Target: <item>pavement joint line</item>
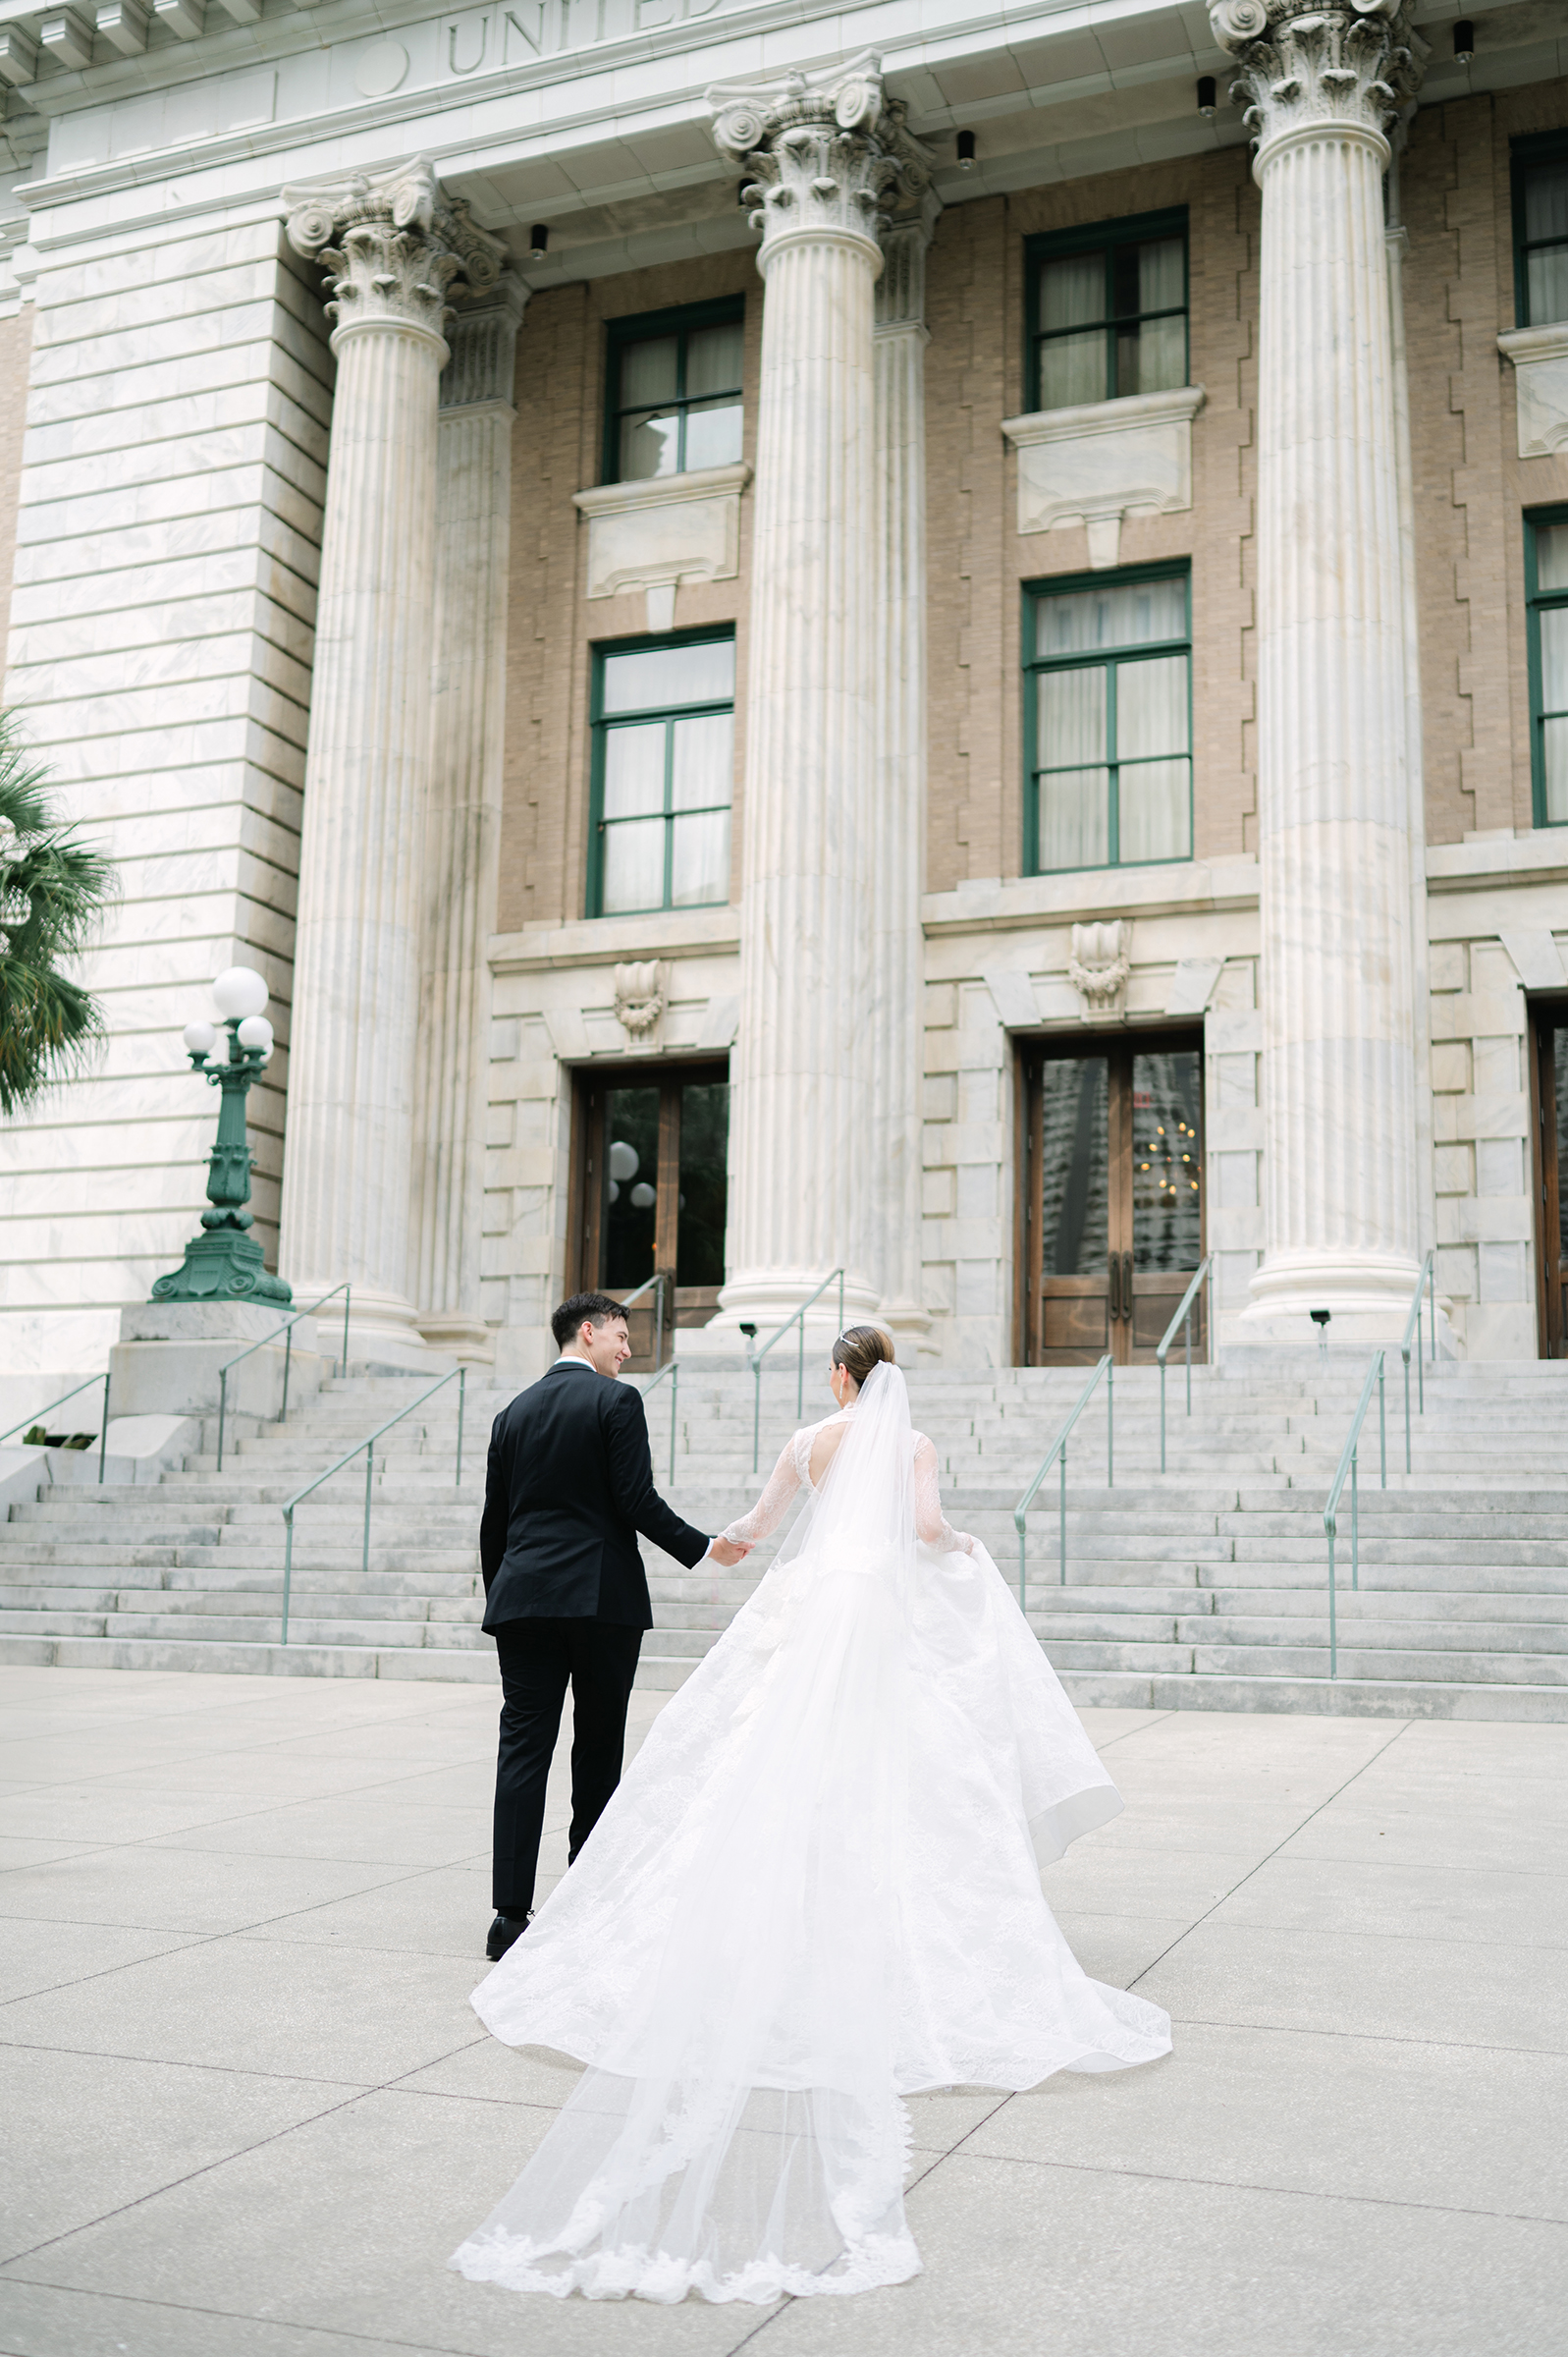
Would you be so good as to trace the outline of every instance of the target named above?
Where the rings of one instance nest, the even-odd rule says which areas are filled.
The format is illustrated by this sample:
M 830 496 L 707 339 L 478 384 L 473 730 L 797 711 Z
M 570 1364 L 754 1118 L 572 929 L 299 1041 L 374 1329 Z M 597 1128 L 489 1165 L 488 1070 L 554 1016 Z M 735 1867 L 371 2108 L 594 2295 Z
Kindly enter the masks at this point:
M 109 2301 L 117 2300 L 158 2311 L 168 2311 L 190 2316 L 208 2316 L 218 2320 L 274 2326 L 283 2330 L 315 2333 L 326 2339 L 340 2339 L 359 2347 L 405 2349 L 415 2353 L 415 2357 L 474 2357 L 473 2349 L 427 2341 L 389 2340 L 383 2332 L 372 2336 L 334 2327 L 304 2324 L 287 2318 L 248 2311 L 228 2311 L 189 2304 L 166 2298 L 154 2299 L 124 2290 L 106 2291 L 54 2283 L 49 2278 L 12 2275 L 13 2262 L 0 2263 L 0 2281 L 14 2281 L 35 2288 L 68 2292 L 79 2298 Z
M 1247 2178 L 1213 2178 L 1032 2155 L 981 2154 L 969 2157 L 999 2165 L 1059 2170 L 1076 2175 L 1196 2186 L 1220 2191 L 1247 2191 L 1274 2197 L 1440 2216 L 1548 2225 L 1568 2231 L 1568 2216 L 1484 2209 L 1450 2203 L 1421 2202 L 1388 2195 L 1359 2194 L 1325 2188 L 1273 2185 Z
M 1205 2016 L 1171 2015 L 1185 2027 L 1208 2027 L 1221 2031 L 1260 2032 L 1271 2035 L 1330 2038 L 1379 2046 L 1395 2045 L 1433 2049 L 1446 2053 L 1516 2056 L 1522 2059 L 1568 2061 L 1568 2049 L 1494 2045 L 1431 2036 L 1416 2037 L 1392 2031 L 1353 2030 L 1315 2024 L 1235 2020 L 1217 2021 Z
M 1183 1715 L 1173 1709 L 1158 1713 L 1147 1719 L 1137 1727 L 1123 1729 L 1119 1733 L 1108 1737 L 1103 1744 L 1093 1744 L 1097 1752 L 1104 1752 L 1118 1744 L 1149 1732 L 1166 1721 Z
M 1135 1976 L 1127 1986 L 1129 1992 L 1202 1924 L 1242 1888 L 1325 1809 L 1356 1781 L 1399 1740 L 1414 1722 L 1405 1721 L 1330 1793 L 1320 1802 L 1235 1885 Z
M 13 2038 L 0 2038 L 0 2051 L 61 2055 L 91 2062 L 115 2061 L 145 2068 L 194 2071 L 280 2083 L 349 2090 L 354 2095 L 380 2091 L 383 2082 L 351 2080 L 342 2081 L 315 2074 L 292 2073 L 229 2063 L 211 2063 L 175 2056 L 139 2055 Z M 448 2055 L 414 2066 L 418 2069 L 429 2068 L 452 2057 Z
M 478 2041 L 467 2040 L 446 2053 L 411 2066 L 386 2081 L 365 2083 L 301 2080 L 299 2084 L 340 2084 L 351 2089 L 340 2102 L 329 2104 L 306 2115 L 180 2175 L 144 2193 L 11 2256 L 0 2264 L 0 2274 L 5 2274 L 27 2259 L 138 2209 L 168 2193 L 196 2180 L 352 2107 L 372 2095 L 394 2092 L 421 2092 L 405 2088 L 402 2083 L 418 2072 L 454 2058 Z M 112 2058 L 140 2062 L 156 2058 L 132 2056 L 94 2057 L 88 2053 L 86 2058 Z M 285 2078 L 287 2074 L 253 2073 L 244 2075 Z M 47 2049 L 42 2051 L 84 2053 L 76 2049 Z M 182 2065 L 186 2067 L 223 2067 L 219 2066 Z

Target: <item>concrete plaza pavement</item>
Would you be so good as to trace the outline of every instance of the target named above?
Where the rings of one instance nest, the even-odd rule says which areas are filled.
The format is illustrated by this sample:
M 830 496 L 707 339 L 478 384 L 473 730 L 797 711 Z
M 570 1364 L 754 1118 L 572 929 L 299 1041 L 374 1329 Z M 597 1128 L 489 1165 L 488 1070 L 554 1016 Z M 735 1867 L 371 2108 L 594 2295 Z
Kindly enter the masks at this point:
M 1047 1874 L 1047 1891 L 1086 1969 L 1165 2004 L 1176 2022 L 1173 2057 L 1140 2072 L 1056 2079 L 1022 2097 L 959 2090 L 918 2098 L 909 2211 L 926 2273 L 898 2290 L 758 2309 L 527 2300 L 454 2276 L 444 2259 L 522 2166 L 572 2074 L 494 2044 L 468 2009 L 489 1916 L 486 1847 L 497 1692 L 491 1687 L 6 1668 L 0 1672 L 0 2350 L 18 2357 L 371 2357 L 371 2352 L 818 2357 L 1536 2357 L 1562 2342 L 1568 2274 L 1568 1727 L 1113 1711 L 1085 1713 L 1128 1806 Z M 547 1862 L 564 1867 L 564 1789 L 558 1758 Z M 634 1696 L 634 1738 L 668 1698 Z

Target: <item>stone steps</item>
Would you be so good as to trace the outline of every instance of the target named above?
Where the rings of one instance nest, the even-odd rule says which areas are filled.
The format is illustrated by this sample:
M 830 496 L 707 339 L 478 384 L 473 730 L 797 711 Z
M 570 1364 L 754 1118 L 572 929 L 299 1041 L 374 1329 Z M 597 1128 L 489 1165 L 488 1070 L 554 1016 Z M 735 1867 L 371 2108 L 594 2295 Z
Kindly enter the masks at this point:
M 1116 1379 L 1116 1486 L 1106 1486 L 1099 1405 L 1074 1443 L 1067 1495 L 1067 1584 L 1056 1582 L 1057 1495 L 1048 1482 L 1031 1510 L 1027 1538 L 1029 1618 L 1080 1699 L 1220 1708 L 1333 1708 L 1568 1718 L 1568 1370 L 1535 1366 L 1436 1370 L 1405 1476 L 1402 1384 L 1388 1392 L 1389 1487 L 1378 1487 L 1376 1422 L 1362 1441 L 1361 1591 L 1349 1592 L 1349 1502 L 1341 1508 L 1338 1600 L 1342 1677 L 1327 1685 L 1325 1499 L 1362 1378 L 1333 1365 L 1309 1382 L 1195 1374 L 1191 1420 L 1178 1368 L 1169 1386 L 1168 1474 L 1159 1473 L 1158 1377 L 1132 1370 Z M 289 1648 L 280 1646 L 284 1502 L 418 1392 L 418 1377 L 336 1378 L 308 1410 L 280 1428 L 232 1419 L 220 1476 L 211 1418 L 201 1451 L 154 1486 L 89 1485 L 17 1504 L 0 1531 L 0 1657 L 342 1675 L 493 1676 L 493 1652 L 481 1635 L 476 1537 L 489 1422 L 504 1397 L 475 1385 L 466 1403 L 461 1485 L 455 1482 L 456 1401 L 446 1393 L 377 1443 L 368 1571 L 362 1570 L 363 1460 L 335 1475 L 297 1509 Z M 915 1371 L 915 1420 L 938 1441 L 948 1519 L 982 1536 L 1010 1579 L 1018 1560 L 1012 1507 L 1084 1381 L 1080 1370 Z M 741 1372 L 682 1375 L 673 1504 L 704 1528 L 731 1519 L 751 1503 L 751 1385 Z M 646 1549 L 657 1625 L 645 1642 L 639 1683 L 668 1686 L 686 1676 L 765 1571 L 771 1542 L 740 1570 L 688 1571 Z M 765 1390 L 764 1467 L 792 1429 L 792 1384 Z M 649 1410 L 657 1471 L 668 1462 L 668 1392 Z

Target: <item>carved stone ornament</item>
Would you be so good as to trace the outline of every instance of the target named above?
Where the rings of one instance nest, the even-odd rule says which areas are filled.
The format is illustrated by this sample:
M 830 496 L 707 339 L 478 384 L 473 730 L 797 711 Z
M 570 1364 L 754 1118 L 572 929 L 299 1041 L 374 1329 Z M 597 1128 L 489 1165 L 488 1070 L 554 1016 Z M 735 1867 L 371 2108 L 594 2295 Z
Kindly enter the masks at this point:
M 1217 0 L 1208 13 L 1217 43 L 1236 60 L 1240 74 L 1230 92 L 1263 148 L 1289 134 L 1337 123 L 1385 137 L 1419 86 L 1430 49 L 1409 22 L 1410 0 L 1332 0 L 1331 6 L 1313 5 L 1313 0 Z
M 1130 930 L 1123 919 L 1073 924 L 1067 977 L 1082 998 L 1081 1020 L 1086 1023 L 1125 1014 L 1124 997 L 1130 969 Z
M 423 329 L 439 341 L 446 318 L 453 315 L 451 297 L 481 296 L 494 287 L 508 258 L 506 246 L 473 223 L 466 202 L 446 196 L 427 158 L 418 159 L 375 179 L 355 174 L 328 184 L 286 187 L 283 197 L 289 241 L 296 250 L 332 274 L 334 300 L 324 307 L 337 322 L 333 342 L 358 327 L 389 324 Z
M 892 210 L 913 205 L 930 181 L 931 151 L 905 129 L 905 108 L 885 96 L 878 55 L 868 51 L 847 62 L 812 74 L 796 73 L 711 87 L 707 93 L 719 150 L 745 168 L 744 193 L 758 201 L 749 222 L 762 233 L 761 260 L 787 241 L 830 233 L 863 239 L 875 248 L 880 224 Z
M 615 1010 L 618 1019 L 631 1038 L 640 1039 L 651 1033 L 664 1014 L 667 1003 L 660 963 L 656 960 L 617 963 L 614 972 Z

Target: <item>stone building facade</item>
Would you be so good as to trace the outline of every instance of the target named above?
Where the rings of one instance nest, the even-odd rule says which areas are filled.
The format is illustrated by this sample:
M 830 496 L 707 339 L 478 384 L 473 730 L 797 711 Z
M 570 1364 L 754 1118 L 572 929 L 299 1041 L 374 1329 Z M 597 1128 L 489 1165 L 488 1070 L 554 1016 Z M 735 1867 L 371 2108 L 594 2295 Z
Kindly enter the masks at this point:
M 9 596 L 8 688 L 79 818 L 121 860 L 124 900 L 90 970 L 112 1023 L 102 1066 L 0 1136 L 0 1367 L 27 1384 L 90 1371 L 194 1223 L 211 1113 L 178 1047 L 215 970 L 239 959 L 266 974 L 280 1045 L 252 1101 L 257 1233 L 302 1302 L 350 1278 L 364 1337 L 392 1354 L 458 1350 L 527 1378 L 563 1288 L 670 1276 L 681 1352 L 736 1352 L 842 1267 L 847 1310 L 885 1317 L 910 1353 L 958 1364 L 1147 1356 L 1205 1252 L 1223 1344 L 1302 1343 L 1325 1306 L 1336 1340 L 1397 1337 L 1429 1249 L 1450 1347 L 1493 1359 L 1565 1347 L 1557 1087 L 1568 1124 L 1568 37 L 1526 0 L 1456 28 L 1445 8 L 1253 0 L 946 15 L 662 0 L 551 0 L 422 15 L 419 0 L 155 0 L 7 14 L 6 316 L 0 320 L 0 594 Z

